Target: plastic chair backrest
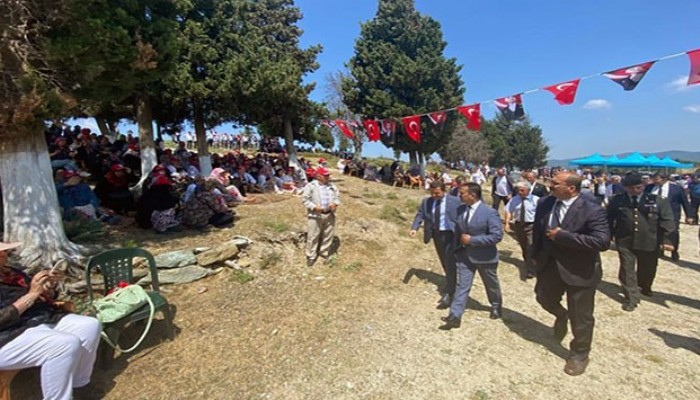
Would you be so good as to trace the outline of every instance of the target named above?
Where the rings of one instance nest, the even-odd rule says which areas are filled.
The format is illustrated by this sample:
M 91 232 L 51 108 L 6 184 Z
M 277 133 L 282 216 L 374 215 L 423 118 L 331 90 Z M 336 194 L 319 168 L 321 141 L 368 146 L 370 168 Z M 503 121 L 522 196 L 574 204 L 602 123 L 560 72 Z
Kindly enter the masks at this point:
M 149 266 L 151 277 L 151 286 L 154 291 L 159 292 L 158 274 L 155 261 L 153 255 L 141 248 L 123 248 L 105 251 L 91 258 L 86 269 L 86 281 L 91 302 L 94 298 L 91 282 L 91 275 L 92 271 L 95 267 L 99 268 L 104 280 L 104 295 L 121 282 L 133 283 L 133 259 L 136 257 L 145 258 Z

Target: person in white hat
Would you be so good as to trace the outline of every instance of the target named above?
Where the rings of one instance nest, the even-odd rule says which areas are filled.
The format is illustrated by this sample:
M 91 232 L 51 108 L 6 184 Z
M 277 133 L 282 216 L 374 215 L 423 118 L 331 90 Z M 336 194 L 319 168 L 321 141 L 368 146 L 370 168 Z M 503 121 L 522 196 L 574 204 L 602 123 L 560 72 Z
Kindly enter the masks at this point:
M 56 283 L 63 278 L 63 274 L 57 271 L 44 270 L 30 277 L 18 269 L 8 266 L 9 254 L 22 243 L 8 243 L 0 242 L 0 370 L 14 370 L 41 366 L 41 385 L 44 399 L 67 400 L 72 398 L 73 389 L 89 385 L 100 337 L 101 326 L 97 319 L 68 313 L 56 307 L 54 289 Z

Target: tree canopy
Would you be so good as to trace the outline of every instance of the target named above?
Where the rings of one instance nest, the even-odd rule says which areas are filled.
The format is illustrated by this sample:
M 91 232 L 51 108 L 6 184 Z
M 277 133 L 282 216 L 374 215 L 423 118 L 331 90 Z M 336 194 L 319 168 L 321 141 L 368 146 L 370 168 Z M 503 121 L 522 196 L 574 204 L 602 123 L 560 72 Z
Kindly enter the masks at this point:
M 532 169 L 544 165 L 546 161 L 549 149 L 542 136 L 542 129 L 537 125 L 533 125 L 528 115 L 523 121 L 509 121 L 499 113 L 493 120 L 482 120 L 481 132 L 487 141 L 493 153 L 489 160 L 492 166 L 518 167 L 522 169 Z
M 362 24 L 360 36 L 356 42 L 354 55 L 347 64 L 350 74 L 343 84 L 344 103 L 355 113 L 367 118 L 395 118 L 428 113 L 461 105 L 465 89 L 459 73 L 461 69 L 454 58 L 445 58 L 444 51 L 447 44 L 443 39 L 440 23 L 416 11 L 413 0 L 380 0 L 377 13 L 373 19 Z M 429 123 L 424 123 L 422 129 L 421 144 L 413 142 L 405 135 L 398 135 L 393 143 L 384 142 L 390 147 L 411 153 L 430 154 L 442 147 L 450 138 L 451 127 L 434 127 Z

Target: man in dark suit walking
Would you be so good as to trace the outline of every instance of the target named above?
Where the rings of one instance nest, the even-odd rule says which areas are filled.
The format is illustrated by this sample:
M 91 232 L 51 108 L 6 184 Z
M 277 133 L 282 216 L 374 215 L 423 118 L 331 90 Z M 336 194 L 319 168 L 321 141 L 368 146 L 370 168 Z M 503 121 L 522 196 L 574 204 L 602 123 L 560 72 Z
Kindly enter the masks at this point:
M 442 291 L 442 296 L 438 303 L 437 309 L 446 309 L 450 306 L 456 286 L 456 271 L 453 247 L 454 241 L 453 231 L 457 216 L 457 209 L 460 203 L 458 198 L 447 194 L 445 184 L 441 181 L 435 181 L 430 185 L 431 196 L 423 200 L 415 216 L 409 235 L 411 238 L 415 237 L 418 229 L 423 223 L 424 231 L 423 239 L 425 244 L 429 243 L 432 239 L 446 277 L 446 283 Z
M 459 207 L 457 219 L 455 226 L 455 252 L 458 281 L 454 299 L 448 316 L 441 319 L 446 323 L 439 328 L 445 330 L 457 328 L 461 325 L 461 318 L 464 312 L 475 273 L 479 273 L 486 289 L 487 296 L 491 306 L 490 319 L 501 319 L 502 311 L 502 297 L 497 272 L 497 267 L 499 259 L 496 244 L 502 240 L 503 234 L 503 226 L 498 212 L 482 202 L 481 189 L 479 185 L 470 182 L 463 184 L 460 188 L 460 198 L 464 204 Z
M 644 187 L 640 173 L 631 172 L 622 180 L 627 193 L 615 196 L 611 201 L 607 210 L 610 228 L 618 250 L 620 261 L 619 278 L 627 300 L 623 307 L 624 311 L 633 311 L 640 302 L 640 293 L 648 296 L 652 296 L 652 286 L 656 273 L 660 248 L 674 249 L 671 243 L 671 235 L 675 228 L 672 212 L 667 200 L 655 194 L 649 193 L 644 193 Z
M 679 245 L 680 237 L 679 232 L 681 216 L 681 208 L 686 216 L 686 223 L 693 223 L 690 206 L 687 195 L 681 186 L 670 183 L 666 174 L 661 173 L 657 173 L 652 176 L 653 184 L 647 185 L 643 192 L 653 194 L 668 201 L 673 213 L 674 222 L 676 227 L 675 231 L 670 234 L 670 244 L 675 248 L 671 253 L 671 258 L 675 261 L 679 260 Z
M 544 309 L 555 316 L 554 331 L 555 337 L 560 341 L 566 336 L 568 321 L 571 321 L 573 337 L 570 343 L 570 352 L 564 368 L 565 373 L 573 376 L 584 373 L 589 361 L 594 325 L 594 296 L 602 275 L 600 252 L 608 249 L 610 242 L 610 233 L 604 209 L 598 205 L 581 197 L 580 192 L 582 178 L 570 172 L 560 172 L 551 181 L 551 196 L 540 201 L 536 212 L 531 255 L 536 269 L 537 282 L 535 288 L 537 301 Z M 568 310 L 561 305 L 562 295 L 566 293 Z

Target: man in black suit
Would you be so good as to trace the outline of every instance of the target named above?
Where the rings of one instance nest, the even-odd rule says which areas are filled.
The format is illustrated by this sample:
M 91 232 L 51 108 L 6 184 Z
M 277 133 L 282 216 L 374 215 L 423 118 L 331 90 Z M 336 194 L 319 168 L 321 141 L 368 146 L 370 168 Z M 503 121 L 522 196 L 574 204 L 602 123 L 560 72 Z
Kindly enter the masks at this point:
M 537 181 L 537 175 L 533 172 L 530 171 L 523 173 L 522 178 L 529 182 L 531 186 L 529 194 L 535 196 L 539 198 L 543 198 L 549 195 L 549 191 L 546 186 L 538 182 Z
M 454 237 L 453 232 L 457 217 L 457 210 L 461 202 L 457 197 L 447 194 L 445 184 L 441 181 L 436 181 L 430 184 L 431 196 L 423 200 L 416 214 L 409 234 L 412 238 L 416 236 L 417 230 L 423 223 L 424 227 L 423 243 L 427 244 L 432 239 L 446 277 L 446 283 L 443 289 L 443 294 L 437 305 L 437 309 L 446 309 L 450 307 L 456 286 L 456 267 L 454 253 Z
M 679 244 L 680 236 L 679 232 L 681 216 L 681 207 L 686 217 L 686 223 L 693 223 L 690 206 L 687 195 L 681 186 L 670 183 L 666 174 L 661 173 L 657 173 L 652 176 L 653 183 L 646 186 L 643 192 L 653 194 L 663 199 L 667 199 L 671 207 L 676 228 L 674 232 L 671 233 L 669 238 L 674 249 L 671 253 L 671 257 L 675 261 L 679 260 Z
M 513 181 L 511 177 L 507 175 L 504 168 L 499 168 L 492 182 L 491 194 L 492 196 L 492 207 L 498 211 L 501 201 L 505 206 L 512 197 L 513 193 Z
M 536 212 L 531 255 L 536 271 L 537 281 L 535 289 L 537 302 L 546 310 L 555 316 L 554 332 L 556 339 L 561 340 L 565 337 L 569 319 L 571 322 L 573 338 L 570 344 L 570 351 L 564 370 L 568 375 L 579 375 L 585 372 L 589 360 L 594 324 L 594 296 L 602 275 L 600 252 L 608 249 L 610 242 L 610 233 L 604 209 L 594 202 L 583 199 L 580 195 L 580 190 L 582 178 L 570 172 L 560 172 L 551 181 L 551 196 L 539 202 Z M 568 310 L 561 305 L 562 296 L 566 292 Z

